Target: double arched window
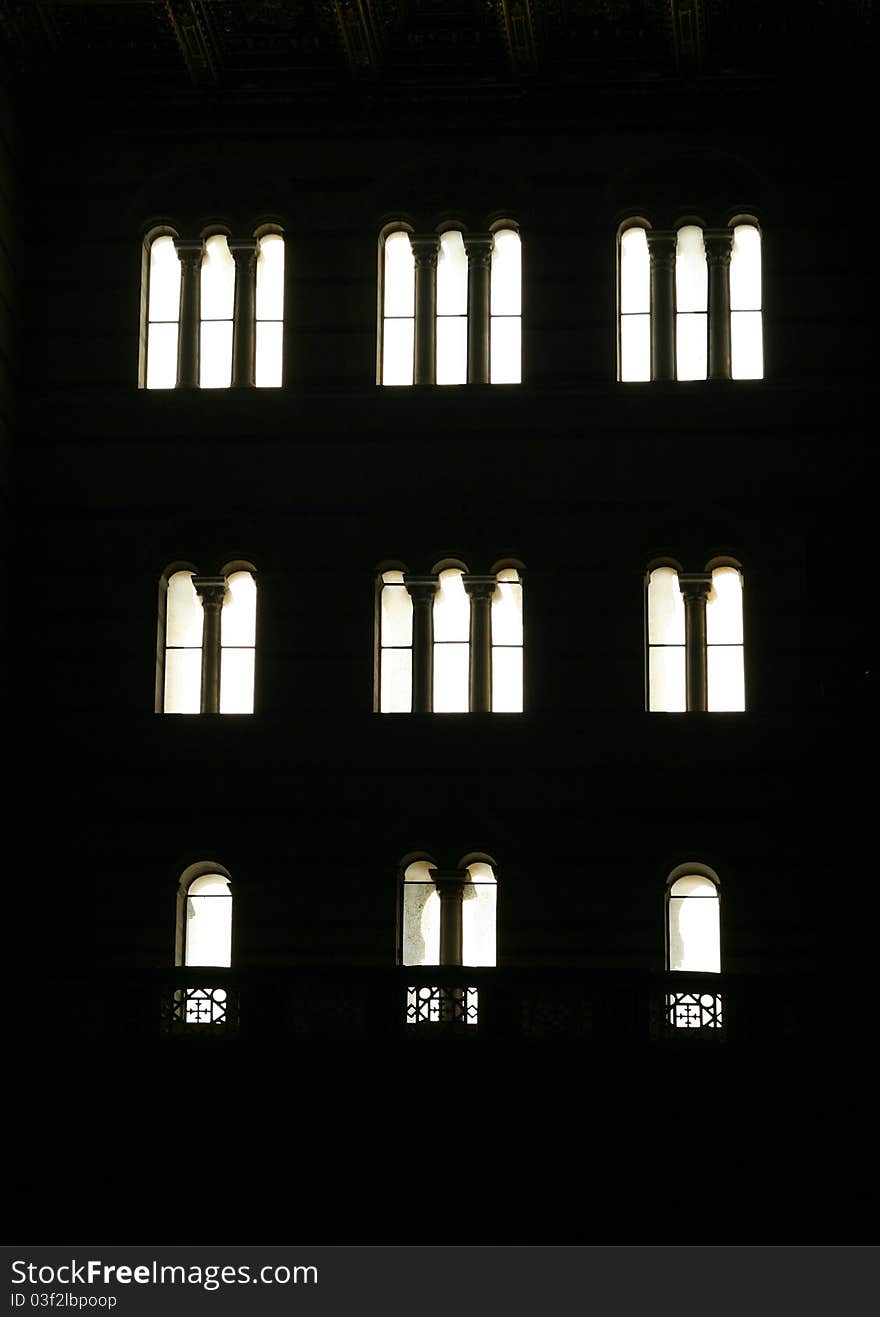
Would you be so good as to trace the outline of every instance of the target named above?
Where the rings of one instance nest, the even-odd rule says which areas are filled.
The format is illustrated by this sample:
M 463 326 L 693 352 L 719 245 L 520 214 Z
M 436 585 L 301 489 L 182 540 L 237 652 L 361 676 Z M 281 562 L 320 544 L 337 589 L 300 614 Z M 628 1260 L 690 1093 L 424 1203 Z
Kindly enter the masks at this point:
M 521 379 L 521 324 L 522 316 L 521 243 L 518 227 L 509 221 L 499 221 L 487 233 L 473 234 L 453 225 L 426 236 L 415 234 L 411 226 L 400 222 L 387 225 L 380 238 L 380 269 L 378 381 L 383 385 L 493 383 L 518 383 Z
M 377 591 L 377 658 L 376 707 L 379 712 L 523 712 L 523 634 L 522 583 L 519 565 L 496 565 L 488 576 L 471 575 L 463 563 L 448 560 L 437 565 L 429 575 L 417 576 L 395 566 L 380 573 Z
M 762 279 L 761 231 L 755 218 L 736 216 L 724 228 L 708 229 L 700 222 L 684 219 L 671 230 L 656 230 L 645 218 L 633 217 L 622 224 L 618 240 L 618 356 L 620 381 L 727 379 L 763 378 Z
M 711 712 L 744 711 L 745 703 L 743 608 L 743 580 L 740 565 L 730 560 L 712 560 L 701 573 L 684 573 L 676 562 L 661 562 L 650 567 L 646 577 L 647 709 L 656 712 L 707 711 Z
M 428 857 L 412 859 L 402 867 L 400 962 L 406 966 L 460 965 L 465 966 L 495 966 L 497 962 L 497 883 L 493 862 L 487 857 L 466 856 L 455 869 L 441 869 Z
M 159 639 L 156 710 L 168 713 L 253 713 L 254 705 L 257 588 L 254 568 L 248 564 L 231 564 L 215 576 L 201 576 L 190 564 L 171 567 L 163 575 L 160 582 Z
M 284 288 L 284 239 L 277 227 L 263 226 L 251 237 L 235 239 L 226 231 L 205 232 L 198 240 L 183 239 L 171 228 L 154 229 L 146 237 L 144 275 L 145 330 L 142 342 L 142 384 L 151 390 L 181 386 L 211 388 L 236 386 L 279 387 L 282 383 Z

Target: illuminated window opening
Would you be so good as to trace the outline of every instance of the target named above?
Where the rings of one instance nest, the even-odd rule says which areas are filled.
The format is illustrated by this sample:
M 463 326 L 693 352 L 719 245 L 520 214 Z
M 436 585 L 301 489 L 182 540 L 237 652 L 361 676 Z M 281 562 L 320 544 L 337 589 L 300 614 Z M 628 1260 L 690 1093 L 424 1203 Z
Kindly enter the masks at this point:
M 177 373 L 180 305 L 181 269 L 173 237 L 166 234 L 154 238 L 149 246 L 146 363 L 146 389 L 168 389 L 176 387 Z
M 680 712 L 686 710 L 686 668 L 685 611 L 677 571 L 674 567 L 663 565 L 649 572 L 647 590 L 648 703 L 648 710 L 656 712 Z
M 708 708 L 709 712 L 745 711 L 744 648 L 743 621 L 743 590 L 741 573 L 734 565 L 717 566 L 711 573 L 712 583 L 706 605 Z
M 262 388 L 281 387 L 283 380 L 283 335 L 285 267 L 285 246 L 283 237 L 276 233 L 268 233 L 259 239 L 256 272 L 255 385 Z
M 650 261 L 646 229 L 640 225 L 634 225 L 624 230 L 619 241 L 619 362 L 620 380 L 624 382 L 638 382 L 651 380 L 651 304 Z
M 412 709 L 413 642 L 413 611 L 412 600 L 406 587 L 402 571 L 394 569 L 383 572 L 380 579 L 380 611 L 379 622 L 380 636 L 379 711 L 385 713 L 409 713 Z
M 470 604 L 464 585 L 462 569 L 449 567 L 439 573 L 439 584 L 433 608 L 434 643 L 433 658 L 433 709 L 434 713 L 469 712 Z
M 450 230 L 441 234 L 438 256 L 436 298 L 436 383 L 442 385 L 467 383 L 468 283 L 468 262 L 461 231 Z
M 496 572 L 497 583 L 491 606 L 492 650 L 492 711 L 521 713 L 523 709 L 523 612 L 522 585 L 518 571 L 511 566 Z
M 708 368 L 708 271 L 702 229 L 696 225 L 684 225 L 677 231 L 675 271 L 676 311 L 676 376 L 678 380 L 702 380 L 707 378 Z
M 491 264 L 490 317 L 490 383 L 520 383 L 522 378 L 522 259 L 520 235 L 515 229 L 501 228 L 494 233 Z
M 413 385 L 415 328 L 415 263 L 408 233 L 402 230 L 396 230 L 386 235 L 383 245 L 383 304 L 381 370 L 382 385 L 398 386 Z
M 755 224 L 741 223 L 734 226 L 730 266 L 731 378 L 736 379 L 762 379 L 764 373 L 763 352 L 762 269 L 761 233 Z

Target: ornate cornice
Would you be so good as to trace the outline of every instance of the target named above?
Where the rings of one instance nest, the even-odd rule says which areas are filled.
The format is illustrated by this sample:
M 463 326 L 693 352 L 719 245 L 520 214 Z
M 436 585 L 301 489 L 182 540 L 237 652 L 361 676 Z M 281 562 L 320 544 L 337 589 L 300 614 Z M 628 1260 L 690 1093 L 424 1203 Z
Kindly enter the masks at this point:
M 326 0 L 325 8 L 331 12 L 349 67 L 356 72 L 375 72 L 381 66 L 383 51 L 383 34 L 385 22 L 380 0 Z
M 511 66 L 515 72 L 535 72 L 538 63 L 537 5 L 534 0 L 495 0 L 495 7 Z
M 206 0 L 164 0 L 167 15 L 191 79 L 196 86 L 210 85 L 218 81 L 221 68 L 221 54 L 209 13 L 209 6 Z

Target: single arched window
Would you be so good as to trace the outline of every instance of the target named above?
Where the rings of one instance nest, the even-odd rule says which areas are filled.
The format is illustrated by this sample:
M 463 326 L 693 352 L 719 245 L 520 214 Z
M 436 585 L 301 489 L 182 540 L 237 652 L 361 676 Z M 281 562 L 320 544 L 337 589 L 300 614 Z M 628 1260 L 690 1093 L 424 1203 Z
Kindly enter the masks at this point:
M 413 611 L 412 600 L 406 586 L 403 571 L 395 569 L 383 572 L 380 579 L 379 622 L 379 711 L 385 713 L 407 713 L 412 711 L 413 642 Z
M 490 383 L 520 383 L 522 378 L 522 259 L 520 235 L 514 228 L 502 228 L 494 231 L 491 265 L 490 318 Z
M 741 223 L 734 226 L 729 275 L 731 330 L 731 375 L 733 379 L 763 379 L 762 274 L 761 233 L 754 223 Z
M 382 246 L 382 327 L 380 379 L 383 385 L 412 385 L 413 379 L 415 320 L 415 263 L 408 233 L 404 230 L 395 230 L 385 235 Z
M 676 310 L 676 379 L 681 380 L 701 380 L 707 378 L 708 356 L 708 273 L 702 228 L 697 225 L 687 224 L 678 229 L 676 241 L 675 276 Z
M 464 587 L 463 572 L 460 568 L 448 568 L 439 572 L 439 583 L 433 606 L 434 643 L 433 648 L 433 712 L 469 712 L 470 610 L 470 602 Z
M 706 602 L 708 711 L 743 711 L 745 707 L 743 609 L 743 591 L 741 571 L 731 564 L 714 567 L 711 573 L 711 585 Z
M 467 382 L 468 296 L 468 262 L 461 231 L 449 230 L 441 234 L 438 254 L 436 300 L 436 384 L 463 384 Z
M 188 967 L 227 967 L 231 966 L 232 940 L 232 896 L 229 877 L 221 872 L 204 873 L 190 881 L 185 892 L 184 954 L 182 963 Z
M 194 572 L 188 570 L 178 570 L 168 578 L 165 603 L 164 683 L 162 709 L 167 713 L 199 713 L 201 709 L 201 696 L 203 617 L 202 603 L 193 585 Z
M 225 388 L 231 385 L 233 338 L 233 320 L 235 300 L 235 264 L 225 236 L 219 234 L 206 238 L 201 265 L 200 288 L 200 303 L 201 311 L 199 357 L 200 368 L 199 383 L 201 388 Z
M 625 382 L 649 381 L 651 377 L 651 301 L 650 260 L 645 226 L 633 224 L 624 229 L 619 240 L 619 379 Z
M 284 237 L 272 231 L 259 238 L 256 271 L 255 384 L 259 387 L 281 387 L 283 380 L 283 329 L 284 307 L 285 255 Z
M 491 605 L 492 655 L 492 712 L 523 712 L 523 609 L 521 580 L 516 568 L 506 567 L 496 573 L 497 582 Z
M 661 564 L 648 574 L 647 597 L 648 710 L 656 712 L 678 712 L 686 710 L 686 647 L 684 603 L 679 585 L 679 574 L 675 567 Z
M 164 234 L 154 238 L 149 246 L 147 305 L 146 367 L 145 380 L 147 389 L 175 388 L 177 382 L 181 273 L 180 263 L 172 235 Z
M 672 971 L 711 973 L 721 973 L 719 890 L 716 881 L 700 872 L 683 874 L 670 883 L 667 889 L 668 969 Z

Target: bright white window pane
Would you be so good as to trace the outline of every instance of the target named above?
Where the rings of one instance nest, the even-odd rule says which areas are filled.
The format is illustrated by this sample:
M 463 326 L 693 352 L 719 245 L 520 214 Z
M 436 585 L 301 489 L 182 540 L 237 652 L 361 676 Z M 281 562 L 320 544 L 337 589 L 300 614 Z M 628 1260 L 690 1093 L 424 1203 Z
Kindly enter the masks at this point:
M 255 578 L 250 571 L 243 570 L 231 573 L 227 578 L 227 589 L 221 613 L 221 645 L 226 646 L 253 646 L 255 642 L 257 588 Z
M 172 236 L 165 235 L 155 239 L 150 246 L 149 297 L 148 317 L 150 321 L 178 322 L 179 316 L 181 269 Z
M 228 967 L 231 963 L 232 901 L 228 880 L 220 875 L 206 875 L 195 880 L 188 889 L 186 900 L 185 961 L 186 966 L 205 966 Z
M 417 861 L 406 868 L 403 892 L 403 935 L 402 956 L 404 965 L 439 965 L 440 939 L 440 898 L 430 876 L 433 867 L 426 861 Z
M 469 708 L 469 645 L 465 643 L 434 644 L 434 654 L 433 709 L 435 713 L 454 712 L 467 712 Z
M 151 389 L 175 388 L 177 381 L 178 337 L 179 331 L 178 323 L 151 323 L 148 328 L 146 388 Z
M 490 335 L 490 379 L 492 383 L 520 383 L 522 375 L 521 358 L 521 319 L 514 317 L 503 317 L 493 316 L 491 320 Z
M 730 287 L 730 307 L 732 311 L 759 311 L 762 307 L 761 260 L 761 239 L 759 231 L 754 225 L 744 225 L 735 226 L 729 273 Z
M 712 712 L 733 711 L 745 711 L 744 671 L 744 651 L 741 645 L 718 646 L 708 645 L 707 651 L 708 710 Z
M 497 886 L 490 865 L 476 864 L 468 867 L 472 881 L 464 885 L 462 909 L 462 964 L 472 966 L 494 966 L 497 960 L 496 929 Z
M 523 648 L 493 646 L 492 655 L 492 712 L 510 712 L 519 713 L 523 711 Z
M 707 314 L 688 313 L 676 315 L 676 379 L 681 380 L 699 380 L 707 378 Z
M 676 308 L 677 312 L 707 312 L 708 276 L 702 229 L 694 225 L 687 225 L 678 230 L 676 245 L 675 279 L 676 287 Z
M 205 388 L 222 388 L 229 387 L 231 380 L 233 321 L 209 321 L 203 320 L 201 324 L 200 355 L 200 387 Z
M 686 675 L 685 646 L 664 647 L 652 646 L 649 650 L 649 710 L 657 712 L 686 712 Z
M 410 646 L 412 642 L 412 621 L 413 611 L 412 600 L 404 583 L 404 575 L 402 571 L 390 570 L 382 574 L 383 587 L 381 593 L 381 642 L 383 646 Z
M 231 320 L 233 315 L 234 299 L 235 267 L 225 236 L 215 235 L 206 239 L 201 265 L 200 289 L 201 299 L 201 319 L 206 320 Z
M 519 234 L 513 230 L 505 229 L 494 233 L 491 269 L 491 316 L 521 316 L 521 246 Z
M 668 566 L 655 568 L 650 574 L 648 588 L 648 634 L 649 644 L 681 645 L 685 644 L 685 614 L 684 603 L 679 584 L 677 570 Z
M 702 876 L 690 875 L 677 880 L 671 887 L 668 900 L 669 940 L 669 968 L 676 971 L 720 973 L 720 926 L 718 893 L 714 883 Z
M 385 319 L 383 330 L 382 377 L 383 385 L 412 385 L 413 378 L 414 321 L 410 319 Z
M 169 578 L 166 603 L 166 646 L 191 646 L 200 647 L 202 643 L 203 621 L 203 611 L 201 602 L 192 583 L 193 572 L 181 571 L 175 573 Z
M 437 296 L 436 311 L 438 316 L 467 316 L 468 265 L 462 235 L 459 231 L 448 231 L 441 234 L 437 268 Z
M 628 314 L 621 316 L 620 330 L 621 378 L 622 382 L 632 382 L 647 381 L 651 379 L 650 314 Z
M 380 713 L 409 713 L 412 709 L 412 650 L 387 648 L 381 652 Z
M 384 245 L 384 316 L 389 317 L 414 317 L 415 288 L 414 259 L 408 233 L 398 231 L 387 236 Z
M 194 649 L 168 649 L 165 654 L 164 691 L 163 708 L 165 713 L 192 714 L 199 714 L 201 705 L 201 676 L 202 654 L 201 648 Z
M 758 311 L 736 311 L 731 313 L 731 373 L 733 379 L 762 379 L 764 374 L 762 313 Z
M 436 383 L 443 385 L 453 385 L 467 383 L 467 320 L 466 316 L 454 317 L 438 317 L 436 325 Z
M 253 648 L 229 648 L 223 647 L 221 655 L 221 670 L 219 710 L 221 714 L 253 714 L 254 696 L 255 652 Z
M 713 569 L 711 588 L 707 597 L 706 614 L 707 644 L 741 644 L 743 639 L 742 592 L 742 576 L 738 569 L 732 566 L 721 566 Z
M 646 235 L 646 231 L 640 227 L 628 228 L 620 237 L 620 309 L 622 314 L 650 313 L 650 261 Z
M 470 628 L 470 601 L 464 587 L 462 570 L 456 568 L 449 568 L 439 572 L 439 586 L 434 600 L 433 611 L 434 642 L 459 641 L 468 641 Z
M 284 317 L 284 238 L 277 234 L 268 234 L 260 239 L 256 271 L 256 320 L 282 321 Z
M 500 645 L 523 645 L 522 598 L 522 588 L 515 569 L 506 569 L 498 573 L 497 582 L 491 606 L 492 643 Z
M 282 383 L 283 359 L 283 324 L 279 321 L 257 322 L 256 330 L 255 381 L 256 387 L 280 387 Z

